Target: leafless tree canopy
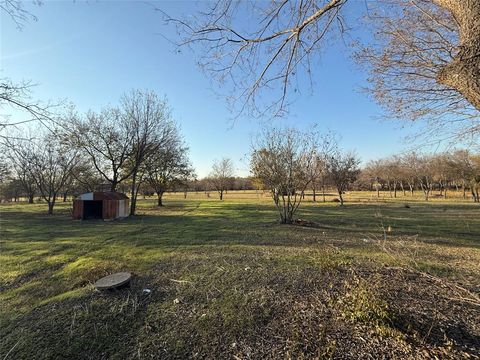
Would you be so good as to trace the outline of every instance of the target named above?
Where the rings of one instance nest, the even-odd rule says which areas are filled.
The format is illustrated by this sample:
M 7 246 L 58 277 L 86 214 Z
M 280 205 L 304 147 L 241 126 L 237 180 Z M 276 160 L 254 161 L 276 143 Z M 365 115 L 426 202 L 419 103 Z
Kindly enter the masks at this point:
M 405 197 L 407 188 L 413 197 L 414 190 L 418 189 L 422 191 L 427 202 L 430 198 L 434 189 L 440 190 L 439 196 L 446 198 L 448 190 L 462 188 L 463 198 L 467 199 L 467 188 L 471 191 L 473 200 L 479 203 L 478 191 L 480 184 L 480 156 L 467 150 L 455 150 L 453 151 L 433 154 L 412 152 L 408 154 L 398 155 L 371 161 L 362 170 L 360 182 L 369 182 L 369 188 L 377 190 L 377 197 L 380 197 L 380 190 L 388 190 L 391 197 L 397 197 L 397 191 L 401 190 Z
M 54 116 L 51 114 L 51 110 L 54 105 L 50 104 L 42 104 L 41 102 L 31 99 L 30 93 L 33 85 L 31 82 L 22 82 L 16 83 L 7 78 L 0 78 L 0 138 L 4 140 L 9 137 L 8 130 L 30 122 L 38 122 L 46 126 L 47 128 L 50 127 L 52 122 L 55 122 Z M 28 117 L 19 121 L 10 117 L 6 112 L 11 109 L 17 109 L 28 115 Z
M 176 126 L 167 139 L 161 147 L 147 158 L 144 165 L 146 182 L 151 189 L 157 194 L 157 206 L 163 206 L 162 198 L 164 193 L 176 185 L 185 181 L 194 176 L 194 172 L 188 156 L 188 148 L 180 135 L 178 128 Z
M 280 216 L 280 221 L 285 224 L 294 222 L 294 216 L 301 203 L 304 192 L 312 180 L 312 175 L 316 170 L 319 151 L 318 144 L 318 133 L 310 131 L 304 132 L 291 128 L 284 129 L 272 129 L 265 131 L 253 145 L 251 160 L 251 171 L 254 177 L 262 184 L 264 189 L 269 190 Z
M 220 200 L 223 200 L 223 196 L 225 191 L 229 188 L 234 179 L 235 174 L 234 165 L 231 159 L 227 158 L 222 158 L 224 159 L 214 161 L 211 172 L 209 177 L 212 186 L 219 194 Z
M 408 119 L 412 120 L 425 119 L 429 125 L 426 137 L 436 134 L 435 138 L 457 140 L 473 134 L 478 134 L 480 130 L 480 112 L 452 85 L 445 84 L 438 79 L 443 69 L 455 59 L 459 51 L 459 39 L 458 24 L 450 12 L 426 0 L 390 0 L 373 3 L 366 17 L 367 26 L 371 26 L 374 31 L 374 41 L 370 44 L 362 44 L 356 55 L 357 60 L 366 65 L 370 75 L 368 89 L 379 103 L 386 108 L 393 117 L 403 120 Z
M 229 0 L 209 3 L 205 11 L 188 20 L 172 19 L 166 15 L 166 20 L 177 25 L 181 39 L 181 45 L 202 44 L 199 65 L 214 79 L 222 82 L 227 81 L 235 87 L 229 100 L 241 112 L 248 111 L 253 115 L 260 115 L 267 112 L 276 115 L 282 115 L 286 109 L 288 89 L 292 87 L 298 92 L 305 84 L 301 83 L 301 75 L 309 74 L 311 70 L 311 62 L 321 46 L 323 40 L 327 38 L 333 25 L 343 29 L 343 22 L 340 11 L 346 0 L 319 1 L 315 0 L 289 1 L 239 1 Z M 270 102 L 263 100 L 264 91 L 275 93 L 274 100 Z
M 24 164 L 27 177 L 32 180 L 40 195 L 48 204 L 48 213 L 52 214 L 58 196 L 66 184 L 72 178 L 73 170 L 78 162 L 79 156 L 78 150 L 58 140 L 54 134 L 49 133 L 47 134 L 42 134 L 34 140 L 10 139 L 10 143 L 8 148 L 10 157 L 13 164 Z
M 360 173 L 359 165 L 360 161 L 358 157 L 353 152 L 344 152 L 338 148 L 328 156 L 326 166 L 329 179 L 332 185 L 334 185 L 337 190 L 339 196 L 340 204 L 344 205 L 343 193 L 348 190 L 348 186 L 354 182 Z
M 70 117 L 63 125 L 66 130 L 67 135 L 73 147 L 80 148 L 85 152 L 98 173 L 111 185 L 110 190 L 115 192 L 118 185 L 130 177 L 132 169 L 126 166 L 133 151 L 133 135 L 127 122 L 118 109 L 114 108 L 104 109 L 101 113 L 90 112 L 84 117 L 76 115 Z
M 36 21 L 37 19 L 35 15 L 26 9 L 23 2 L 19 0 L 0 0 L 0 13 L 5 13 L 16 25 L 18 29 L 22 29 L 27 22 L 32 21 Z M 32 4 L 41 5 L 42 2 L 39 0 L 30 1 Z
M 478 118 L 480 103 L 480 0 L 373 0 L 365 2 L 365 9 L 376 36 L 374 43 L 363 48 L 357 58 L 369 62 L 371 73 L 371 89 L 377 100 L 396 116 L 405 119 L 427 119 L 438 129 L 439 123 L 449 136 L 457 137 L 467 134 L 478 134 L 480 130 Z M 232 0 L 208 2 L 205 11 L 185 19 L 173 19 L 165 14 L 167 22 L 176 24 L 181 38 L 180 45 L 200 45 L 199 65 L 214 79 L 227 82 L 232 86 L 230 99 L 239 113 L 246 111 L 256 115 L 281 115 L 285 112 L 290 94 L 304 89 L 306 84 L 302 80 L 309 76 L 321 50 L 328 47 L 331 37 L 346 30 L 341 11 L 353 1 L 345 0 L 322 0 L 241 2 Z M 263 95 L 267 93 L 273 101 L 268 102 Z
M 16 82 L 7 77 L 1 77 L 0 82 L 0 138 L 4 144 L 9 137 L 6 132 L 6 130 L 21 124 L 36 121 L 46 125 L 46 121 L 53 120 L 49 109 L 53 106 L 50 104 L 42 104 L 41 102 L 32 100 L 30 96 L 31 88 L 34 84 L 30 82 Z M 4 15 L 11 19 L 19 30 L 23 29 L 27 22 L 37 20 L 36 16 L 26 9 L 23 2 L 19 0 L 0 0 L 0 15 Z M 13 119 L 3 112 L 9 108 L 14 108 L 25 112 L 31 117 L 20 121 Z M 31 4 L 41 5 L 41 1 L 35 0 Z
M 170 109 L 166 99 L 159 97 L 154 91 L 146 91 L 134 90 L 125 94 L 121 100 L 121 106 L 108 108 L 99 113 L 90 112 L 85 116 L 73 114 L 62 124 L 65 131 L 65 136 L 73 147 L 81 149 L 101 177 L 110 184 L 110 190 L 115 192 L 120 184 L 129 182 L 131 198 L 131 215 L 135 214 L 137 196 L 141 185 L 146 179 L 146 173 L 145 165 L 148 159 L 160 155 L 178 135 L 178 129 L 171 116 Z

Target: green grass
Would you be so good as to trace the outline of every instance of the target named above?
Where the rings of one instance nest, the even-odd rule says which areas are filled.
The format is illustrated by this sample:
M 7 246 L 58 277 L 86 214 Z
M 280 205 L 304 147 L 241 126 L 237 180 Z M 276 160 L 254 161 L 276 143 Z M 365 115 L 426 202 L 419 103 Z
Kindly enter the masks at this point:
M 435 199 L 428 203 L 402 196 L 396 199 L 385 197 L 378 202 L 372 195 L 364 193 L 347 194 L 347 205 L 306 201 L 297 216 L 319 224 L 317 228 L 281 225 L 276 222 L 277 213 L 268 197 L 254 192 L 227 193 L 223 202 L 203 194 L 192 194 L 185 200 L 178 194 L 167 194 L 164 208 L 157 208 L 153 199 L 140 201 L 137 217 L 118 221 L 72 221 L 69 215 L 70 204 L 59 203 L 53 216 L 45 215 L 46 204 L 1 204 L 0 302 L 1 306 L 0 358 L 30 358 L 87 358 L 98 359 L 206 357 L 249 357 L 296 358 L 329 357 L 347 351 L 341 340 L 349 336 L 355 339 L 359 327 L 367 326 L 370 319 L 382 318 L 382 325 L 405 333 L 398 339 L 382 340 L 387 353 L 394 357 L 397 351 L 413 352 L 411 347 L 415 340 L 405 350 L 396 341 L 405 342 L 415 331 L 402 329 L 400 318 L 401 309 L 389 302 L 390 290 L 381 288 L 372 294 L 365 290 L 379 279 L 369 275 L 374 272 L 387 282 L 392 275 L 383 268 L 406 267 L 438 276 L 446 281 L 458 283 L 474 292 L 480 288 L 480 206 L 458 199 Z M 134 280 L 130 288 L 113 292 L 97 292 L 92 285 L 101 276 L 123 270 L 134 272 Z M 377 337 L 389 338 L 390 332 L 378 332 L 372 321 L 373 336 L 366 340 L 373 348 Z M 359 279 L 363 288 L 352 287 L 352 279 Z M 144 287 L 153 290 L 150 294 L 143 293 Z M 478 328 L 470 324 L 472 335 Z M 423 331 L 419 324 L 416 332 Z

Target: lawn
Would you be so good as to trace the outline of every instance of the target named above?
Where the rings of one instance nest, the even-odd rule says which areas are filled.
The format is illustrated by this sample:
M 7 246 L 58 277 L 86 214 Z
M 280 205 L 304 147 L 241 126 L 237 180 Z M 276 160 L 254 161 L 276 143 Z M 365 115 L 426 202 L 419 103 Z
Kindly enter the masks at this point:
M 313 223 L 313 227 L 277 224 L 275 210 L 269 197 L 255 192 L 226 193 L 224 202 L 204 194 L 167 194 L 164 208 L 156 208 L 154 199 L 141 200 L 137 217 L 111 222 L 70 220 L 71 203 L 59 203 L 53 216 L 46 215 L 46 204 L 1 204 L 0 303 L 0 359 L 130 359 L 213 358 L 217 359 L 300 358 L 474 358 L 480 356 L 480 207 L 461 198 L 452 192 L 450 199 L 436 198 L 425 204 L 418 193 L 414 198 L 400 194 L 394 200 L 384 193 L 379 200 L 371 192 L 347 194 L 345 207 L 332 202 L 305 202 L 297 216 Z M 117 271 L 131 271 L 134 275 L 130 288 L 101 292 L 94 289 L 94 280 Z

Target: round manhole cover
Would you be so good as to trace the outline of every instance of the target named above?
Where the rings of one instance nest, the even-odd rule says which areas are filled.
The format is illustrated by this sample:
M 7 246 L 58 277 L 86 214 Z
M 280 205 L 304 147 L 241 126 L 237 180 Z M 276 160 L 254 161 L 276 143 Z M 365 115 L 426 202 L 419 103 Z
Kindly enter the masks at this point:
M 116 288 L 126 284 L 129 282 L 132 276 L 131 273 L 127 272 L 120 272 L 118 273 L 112 274 L 102 278 L 97 281 L 96 280 L 95 286 L 96 288 L 101 290 L 106 289 Z

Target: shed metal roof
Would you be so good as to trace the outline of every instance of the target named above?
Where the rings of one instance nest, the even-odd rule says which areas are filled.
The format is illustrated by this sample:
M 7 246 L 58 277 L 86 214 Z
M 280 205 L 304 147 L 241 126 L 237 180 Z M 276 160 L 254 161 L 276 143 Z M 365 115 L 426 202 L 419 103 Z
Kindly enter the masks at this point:
M 116 192 L 94 192 L 92 193 L 86 193 L 79 195 L 77 199 L 80 200 L 120 200 L 129 199 L 124 193 Z

